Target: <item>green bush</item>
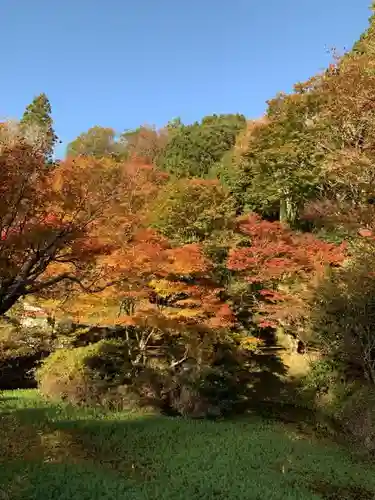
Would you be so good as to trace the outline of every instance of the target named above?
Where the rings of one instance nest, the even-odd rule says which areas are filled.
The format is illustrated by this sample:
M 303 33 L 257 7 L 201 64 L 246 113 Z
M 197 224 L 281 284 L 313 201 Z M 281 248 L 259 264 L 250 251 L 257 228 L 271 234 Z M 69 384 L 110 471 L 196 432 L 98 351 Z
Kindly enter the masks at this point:
M 0 389 L 8 389 L 29 388 L 36 387 L 36 383 L 33 370 L 37 367 L 41 360 L 48 356 L 53 349 L 53 339 L 50 331 L 41 331 L 36 328 L 21 328 L 16 321 L 12 322 L 3 318 L 0 322 Z
M 120 343 L 113 341 L 101 341 L 97 343 L 72 349 L 58 349 L 45 360 L 37 372 L 38 387 L 43 394 L 53 399 L 62 399 L 78 405 L 96 405 L 111 406 L 124 403 L 124 397 L 119 395 L 118 388 L 131 382 L 131 366 L 127 361 L 125 352 Z
M 343 366 L 347 377 L 353 379 L 360 378 L 375 386 L 375 332 L 373 326 L 375 322 L 375 276 L 373 272 L 375 264 L 375 254 L 372 248 L 367 248 L 363 246 L 357 250 L 350 262 L 344 268 L 333 270 L 317 289 L 311 304 L 311 317 L 310 328 L 312 336 L 312 342 L 317 342 L 321 350 L 327 358 L 335 360 Z
M 341 398 L 337 397 L 334 416 L 341 425 L 346 434 L 348 434 L 357 445 L 368 451 L 375 452 L 375 390 L 372 386 L 353 383 L 349 388 L 347 387 L 341 390 Z
M 113 408 L 146 407 L 169 414 L 180 415 L 198 418 L 215 417 L 234 411 L 246 390 L 246 385 L 238 378 L 239 366 L 233 366 L 230 370 L 222 364 L 214 367 L 206 367 L 198 370 L 196 365 L 182 366 L 177 370 L 171 370 L 162 365 L 153 367 L 149 366 L 133 366 L 129 360 L 125 343 L 120 340 L 102 340 L 94 344 L 70 349 L 58 349 L 46 359 L 37 371 L 37 378 L 40 391 L 49 398 L 65 400 L 76 405 L 100 406 Z
M 242 400 L 242 396 L 247 387 L 237 383 L 237 379 L 234 375 L 224 371 L 222 367 L 208 367 L 199 373 L 194 373 L 184 372 L 175 377 L 172 384 L 168 388 L 168 399 L 171 410 L 180 415 L 197 418 L 213 418 L 226 415 L 235 411 Z
M 321 351 L 322 359 L 313 365 L 312 370 L 304 381 L 304 388 L 313 398 L 318 409 L 336 421 L 347 438 L 352 440 L 367 450 L 375 450 L 375 276 L 373 271 L 375 264 L 375 254 L 372 240 L 368 241 L 357 241 L 353 244 L 351 258 L 344 267 L 332 270 L 316 290 L 311 304 L 310 329 L 310 342 L 316 344 Z
M 325 394 L 319 393 L 316 400 L 317 406 L 322 412 L 330 417 L 339 425 L 340 435 L 345 437 L 345 440 L 350 442 L 358 448 L 370 452 L 375 452 L 375 392 L 374 387 L 359 382 L 353 382 L 349 383 L 341 380 L 334 383 Z
M 303 386 L 306 391 L 311 391 L 317 394 L 327 393 L 340 377 L 340 372 L 343 368 L 338 362 L 330 359 L 321 359 L 312 363 L 311 363 L 309 371 L 305 377 Z
M 312 403 L 321 416 L 327 417 L 330 421 L 335 423 L 336 431 L 339 431 L 339 437 L 343 437 L 357 447 L 371 452 L 375 451 L 375 386 L 360 380 L 352 380 L 347 378 L 345 372 L 345 365 L 330 359 L 321 359 L 312 364 L 310 372 L 303 380 L 303 401 L 309 405 Z

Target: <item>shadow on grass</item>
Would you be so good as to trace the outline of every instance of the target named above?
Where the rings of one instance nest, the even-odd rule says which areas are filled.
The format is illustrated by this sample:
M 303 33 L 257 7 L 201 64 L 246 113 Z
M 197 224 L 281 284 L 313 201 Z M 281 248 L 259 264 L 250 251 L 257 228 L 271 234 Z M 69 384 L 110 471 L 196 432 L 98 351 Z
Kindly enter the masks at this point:
M 187 499 L 269 499 L 312 500 L 320 498 L 342 498 L 347 500 L 375 498 L 375 469 L 366 471 L 339 447 L 315 443 L 277 424 L 257 418 L 212 422 L 126 413 L 108 414 L 93 411 L 85 411 L 59 405 L 47 405 L 38 398 L 21 401 L 11 396 L 0 411 L 1 476 L 3 491 L 9 491 L 12 499 L 79 500 L 114 499 L 141 500 L 161 498 L 168 500 Z M 347 496 L 355 491 L 356 496 Z M 367 483 L 368 490 L 362 488 Z
M 332 485 L 322 482 L 316 482 L 312 487 L 312 491 L 323 497 L 324 499 L 333 500 L 374 500 L 374 493 L 361 486 L 336 487 Z

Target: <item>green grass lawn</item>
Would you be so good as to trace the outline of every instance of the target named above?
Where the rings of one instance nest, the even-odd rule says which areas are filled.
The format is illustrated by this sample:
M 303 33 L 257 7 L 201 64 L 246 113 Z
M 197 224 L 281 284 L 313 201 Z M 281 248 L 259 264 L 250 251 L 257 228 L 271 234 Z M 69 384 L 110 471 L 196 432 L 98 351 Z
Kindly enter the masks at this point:
M 301 435 L 291 427 L 254 418 L 222 422 L 195 421 L 130 413 L 104 414 L 95 410 L 85 411 L 45 402 L 35 391 L 3 392 L 0 402 L 0 499 L 77 500 L 128 500 L 159 499 L 166 500 L 257 499 L 261 500 L 284 499 L 375 499 L 375 468 L 354 458 L 343 448 L 311 437 Z

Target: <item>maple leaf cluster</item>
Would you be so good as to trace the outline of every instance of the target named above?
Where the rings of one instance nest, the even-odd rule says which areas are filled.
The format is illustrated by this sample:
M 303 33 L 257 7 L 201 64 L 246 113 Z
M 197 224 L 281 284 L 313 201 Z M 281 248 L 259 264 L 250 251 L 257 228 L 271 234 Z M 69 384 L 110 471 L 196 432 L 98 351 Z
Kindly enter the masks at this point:
M 136 310 L 129 318 L 129 314 L 121 314 L 112 318 L 115 324 L 152 324 L 156 327 L 180 330 L 196 327 L 222 329 L 233 324 L 234 318 L 229 306 L 220 299 L 221 289 L 211 277 L 212 264 L 204 254 L 202 247 L 197 244 L 189 244 L 178 247 L 172 247 L 167 240 L 151 230 L 140 230 L 128 243 L 105 257 L 108 274 L 116 280 L 116 284 L 106 289 L 100 294 L 103 300 L 114 298 L 113 303 L 116 309 L 123 300 L 131 298 L 137 302 Z M 78 312 L 85 314 L 85 309 L 80 307 Z
M 310 233 L 302 233 L 294 231 L 281 223 L 262 220 L 259 216 L 253 214 L 239 220 L 239 231 L 248 238 L 249 245 L 231 249 L 227 263 L 228 269 L 238 274 L 250 284 L 260 284 L 260 290 L 257 294 L 258 298 L 258 310 L 261 314 L 259 324 L 263 327 L 275 326 L 277 322 L 301 314 L 302 294 L 306 287 L 322 277 L 328 266 L 339 266 L 345 258 L 345 244 L 337 245 L 320 240 Z
M 4 313 L 21 298 L 29 294 L 59 294 L 65 286 L 80 288 L 81 292 L 99 290 L 107 285 L 111 278 L 105 258 L 117 251 L 141 221 L 141 211 L 153 194 L 162 178 L 149 169 L 139 165 L 119 164 L 109 159 L 98 160 L 92 157 L 69 159 L 53 166 L 46 164 L 43 156 L 26 144 L 19 142 L 10 146 L 1 147 L 0 153 L 0 314 Z

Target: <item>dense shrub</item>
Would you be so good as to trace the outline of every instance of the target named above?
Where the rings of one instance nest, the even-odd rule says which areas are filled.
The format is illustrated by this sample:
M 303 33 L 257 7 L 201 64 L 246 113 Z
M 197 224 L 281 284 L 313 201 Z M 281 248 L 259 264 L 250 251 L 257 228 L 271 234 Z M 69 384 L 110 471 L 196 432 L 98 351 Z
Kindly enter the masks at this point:
M 351 443 L 360 449 L 372 452 L 375 451 L 375 387 L 364 380 L 348 378 L 345 365 L 336 360 L 328 359 L 314 361 L 309 372 L 301 382 L 302 396 L 301 401 L 319 413 L 320 417 L 328 418 L 339 437 Z
M 112 405 L 118 403 L 116 391 L 118 387 L 123 385 L 130 380 L 130 366 L 127 362 L 120 344 L 109 341 L 101 341 L 92 345 L 70 349 L 58 349 L 46 359 L 37 371 L 38 386 L 42 393 L 51 398 L 66 400 L 74 404 L 99 405 Z
M 362 252 L 355 256 L 350 264 L 341 269 L 333 271 L 317 289 L 312 303 L 311 314 L 311 341 L 316 342 L 327 358 L 341 363 L 347 376 L 351 378 L 361 378 L 375 386 L 375 333 L 374 329 L 375 319 L 375 276 L 373 272 L 375 264 L 375 255 L 371 249 L 362 248 Z
M 246 385 L 239 375 L 239 365 L 227 368 L 222 365 L 198 369 L 194 363 L 175 370 L 166 368 L 162 363 L 146 366 L 135 366 L 129 361 L 125 344 L 118 340 L 102 340 L 94 344 L 70 349 L 58 349 L 45 360 L 37 372 L 37 378 L 40 391 L 45 395 L 53 399 L 61 399 L 77 405 L 100 405 L 106 407 L 126 408 L 133 407 L 148 407 L 172 415 L 183 415 L 197 418 L 214 417 L 227 414 L 236 410 L 246 391 Z
M 334 409 L 335 407 L 334 417 L 341 425 L 345 433 L 358 445 L 368 451 L 375 452 L 375 392 L 374 387 L 368 385 L 364 385 L 360 383 L 352 383 L 351 385 L 336 391 L 341 397 L 336 397 Z
M 42 331 L 34 328 L 21 328 L 16 322 L 12 322 L 5 320 L 1 320 L 0 325 L 0 389 L 10 389 L 29 388 L 36 387 L 36 383 L 33 370 L 37 367 L 41 360 L 48 356 L 53 349 L 53 340 L 50 332 Z
M 246 390 L 246 385 L 241 385 L 235 374 L 228 371 L 221 367 L 212 368 L 208 367 L 198 376 L 188 377 L 182 377 L 179 383 L 179 391 L 173 394 L 171 402 L 171 406 L 176 409 L 179 413 L 197 417 L 214 417 L 223 416 L 239 410 L 239 406 L 245 396 Z
M 311 343 L 316 343 L 321 351 L 323 358 L 313 365 L 312 369 L 305 381 L 305 388 L 314 397 L 316 406 L 319 410 L 333 418 L 347 437 L 368 450 L 375 450 L 375 277 L 373 273 L 375 258 L 372 245 L 365 243 L 353 252 L 351 261 L 344 267 L 333 271 L 317 289 L 311 304 L 311 322 L 310 327 Z
M 304 390 L 313 394 L 326 394 L 333 385 L 341 378 L 343 369 L 344 367 L 337 362 L 329 359 L 320 359 L 310 364 L 310 370 L 304 378 L 303 383 Z
M 66 319 L 54 324 L 29 327 L 23 327 L 19 321 L 19 312 L 0 320 L 0 389 L 19 389 L 36 387 L 35 371 L 42 361 L 58 348 L 79 346 L 82 341 L 87 338 L 97 341 L 109 336 L 108 329 L 94 329 L 81 327 Z

